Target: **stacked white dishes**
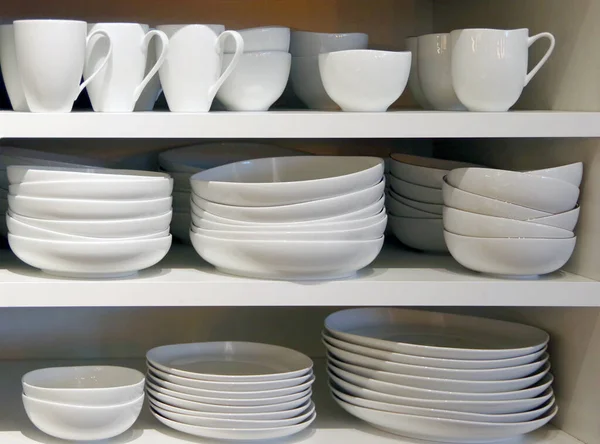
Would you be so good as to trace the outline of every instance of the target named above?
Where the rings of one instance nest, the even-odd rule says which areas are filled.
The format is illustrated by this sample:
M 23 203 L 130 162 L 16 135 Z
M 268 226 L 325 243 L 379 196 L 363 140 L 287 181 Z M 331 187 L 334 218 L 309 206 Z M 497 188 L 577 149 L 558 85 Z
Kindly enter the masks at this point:
M 23 394 L 22 399 L 27 415 L 34 425 L 44 433 L 60 439 L 82 441 L 108 439 L 123 433 L 133 425 L 141 411 L 144 399 L 144 375 L 136 370 L 121 367 L 105 366 L 82 366 L 80 367 L 61 367 L 40 369 L 25 374 L 22 379 Z
M 172 212 L 171 208 L 173 180 L 165 173 L 105 169 L 11 166 L 7 169 L 9 184 L 7 223 L 9 244 L 14 253 L 24 262 L 51 274 L 69 277 L 86 278 L 106 278 L 127 276 L 158 263 L 167 253 L 171 244 L 169 229 Z
M 387 219 L 384 208 L 384 163 L 382 159 L 371 157 L 304 156 L 260 159 L 234 163 L 198 173 L 191 178 L 192 196 L 192 223 L 190 235 L 193 246 L 201 257 L 225 273 L 251 277 L 274 279 L 330 279 L 347 277 L 370 264 L 381 251 Z
M 316 418 L 315 405 L 311 400 L 314 377 L 310 358 L 293 350 L 273 345 L 243 342 L 210 342 L 204 343 L 169 345 L 150 350 L 147 355 L 148 370 L 147 389 L 151 412 L 161 423 L 178 431 L 205 438 L 232 440 L 266 440 L 293 435 L 307 428 Z
M 560 269 L 570 258 L 575 248 L 576 238 L 573 232 L 580 212 L 577 203 L 583 171 L 581 162 L 554 168 L 525 172 L 519 172 L 478 168 L 463 168 L 454 170 L 446 177 L 443 190 L 444 204 L 444 237 L 451 255 L 465 267 L 478 272 L 510 276 L 532 276 L 550 273 Z
M 534 431 L 549 422 L 558 411 L 551 386 L 553 381 L 546 351 L 548 334 L 536 328 L 520 324 L 475 317 L 402 309 L 379 308 L 343 310 L 326 318 L 323 337 L 328 353 L 328 371 L 333 398 L 344 410 L 380 429 L 410 438 L 453 443 L 488 442 L 512 438 Z

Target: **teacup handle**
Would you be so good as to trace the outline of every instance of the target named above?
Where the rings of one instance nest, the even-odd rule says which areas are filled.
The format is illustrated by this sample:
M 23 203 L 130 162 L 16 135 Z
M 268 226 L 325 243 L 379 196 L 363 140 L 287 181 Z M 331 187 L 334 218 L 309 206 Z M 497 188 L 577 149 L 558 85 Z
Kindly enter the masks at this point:
M 88 35 L 86 39 L 86 46 L 89 45 L 90 40 L 96 35 L 99 35 L 108 39 L 109 47 L 108 51 L 103 61 L 100 65 L 92 75 L 88 77 L 85 81 L 80 84 L 77 97 L 89 83 L 99 74 L 102 69 L 104 69 L 109 60 L 112 55 L 112 42 L 108 33 L 103 30 L 95 30 Z
M 145 34 L 142 44 L 146 49 L 146 54 L 152 38 L 156 36 L 160 38 L 162 44 L 161 53 L 153 67 L 144 78 L 134 91 L 133 97 L 133 101 L 137 102 L 144 89 L 163 64 L 166 58 L 169 42 L 167 35 L 163 32 L 158 30 L 152 30 Z
M 209 90 L 209 100 L 212 101 L 219 89 L 231 74 L 235 68 L 244 50 L 244 43 L 243 39 L 239 33 L 235 31 L 225 31 L 219 35 L 216 41 L 215 48 L 221 55 L 222 51 L 222 46 L 225 40 L 230 36 L 235 39 L 236 47 L 234 56 L 226 70 L 221 75 L 213 86 Z
M 541 68 L 547 61 L 551 55 L 555 47 L 555 38 L 552 34 L 547 32 L 543 32 L 533 36 L 528 39 L 528 47 L 531 47 L 531 45 L 541 38 L 548 38 L 551 44 L 549 48 L 538 64 L 526 75 L 525 80 L 525 87 L 537 73 Z

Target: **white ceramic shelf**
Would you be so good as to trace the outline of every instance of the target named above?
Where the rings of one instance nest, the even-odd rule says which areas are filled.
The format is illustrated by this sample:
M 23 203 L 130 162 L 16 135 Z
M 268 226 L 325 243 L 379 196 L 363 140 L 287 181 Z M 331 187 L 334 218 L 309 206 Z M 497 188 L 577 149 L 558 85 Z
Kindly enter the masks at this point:
M 323 362 L 316 364 L 317 376 L 313 397 L 317 410 L 317 419 L 310 428 L 292 437 L 276 442 L 288 444 L 335 444 L 339 443 L 350 444 L 415 444 L 415 441 L 382 432 L 348 415 L 331 399 L 327 389 L 327 379 L 323 371 Z M 0 362 L 0 442 L 4 444 L 58 444 L 64 442 L 53 438 L 37 430 L 28 420 L 22 406 L 20 377 L 26 372 L 38 368 L 59 365 L 70 365 L 74 363 L 29 361 L 25 362 Z M 185 435 L 167 428 L 154 419 L 145 405 L 143 412 L 138 421 L 129 431 L 111 440 L 101 441 L 106 444 L 182 444 L 186 443 L 205 444 L 212 441 Z M 547 426 L 533 433 L 514 440 L 504 441 L 508 444 L 583 444 L 569 435 L 551 426 Z M 97 363 L 125 365 L 143 370 L 144 360 L 114 362 L 105 360 Z M 75 364 L 83 365 L 91 363 L 81 361 Z
M 355 278 L 328 282 L 292 282 L 249 279 L 221 274 L 200 258 L 191 247 L 176 244 L 161 263 L 129 279 L 98 281 L 60 279 L 45 274 L 22 263 L 9 251 L 0 251 L 0 307 L 135 306 L 596 306 L 600 306 L 600 282 L 564 272 L 559 272 L 534 280 L 514 280 L 489 277 L 468 271 L 459 265 L 449 256 L 428 255 L 409 251 L 394 244 L 387 245 L 372 266 L 360 271 Z
M 0 112 L 0 138 L 7 138 L 530 138 L 535 137 L 558 138 L 591 138 L 600 137 L 600 112 L 520 111 L 501 113 L 437 112 L 419 111 L 396 111 L 384 113 L 353 113 L 304 111 L 240 112 L 213 112 L 202 114 L 186 114 L 163 112 L 118 114 L 85 112 L 42 114 L 7 112 Z

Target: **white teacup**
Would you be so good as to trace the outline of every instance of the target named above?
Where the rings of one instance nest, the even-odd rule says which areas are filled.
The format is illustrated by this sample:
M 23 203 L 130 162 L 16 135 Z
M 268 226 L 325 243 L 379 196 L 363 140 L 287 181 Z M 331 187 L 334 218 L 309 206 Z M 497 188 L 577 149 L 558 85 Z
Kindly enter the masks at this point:
M 244 53 L 254 52 L 277 51 L 288 52 L 290 45 L 290 28 L 279 26 L 270 26 L 268 27 L 263 27 L 244 29 L 236 31 L 242 36 L 244 43 Z M 235 42 L 230 39 L 225 42 L 224 51 L 226 54 L 235 53 Z
M 160 80 L 169 108 L 173 112 L 208 112 L 218 90 L 237 65 L 244 50 L 244 43 L 242 37 L 236 31 L 224 31 L 219 34 L 209 25 L 162 25 L 157 27 L 169 37 L 169 50 L 164 63 L 159 70 Z M 229 66 L 222 73 L 222 49 L 224 41 L 230 37 L 234 38 L 236 42 L 236 51 Z
M 145 87 L 156 74 L 165 59 L 168 48 L 168 38 L 163 32 L 156 30 L 150 30 L 148 25 L 133 23 L 97 23 L 89 27 L 90 35 L 99 30 L 103 31 L 109 35 L 113 48 L 112 54 L 106 67 L 88 84 L 87 89 L 94 111 L 99 112 L 132 112 L 138 99 Z M 104 39 L 100 39 L 96 36 L 92 38 L 88 46 L 83 78 L 89 79 L 103 62 L 106 46 Z M 161 49 L 159 57 L 149 72 L 145 75 L 148 50 L 151 40 L 157 36 L 161 41 Z
M 319 69 L 319 55 L 314 56 L 300 57 L 292 57 L 292 63 L 290 80 L 293 92 L 309 109 L 322 110 L 335 110 L 339 109 L 338 105 L 330 98 L 324 88 Z
M 21 82 L 16 56 L 14 36 L 14 26 L 11 24 L 0 25 L 0 65 L 4 81 L 11 104 L 14 111 L 29 111 Z
M 99 73 L 106 65 L 112 53 L 112 44 L 106 31 L 98 30 L 88 35 L 86 22 L 70 20 L 19 20 L 14 22 L 15 44 L 16 52 L 23 90 L 29 107 L 32 112 L 70 112 L 77 97 L 81 92 Z M 87 46 L 92 38 L 98 34 L 108 40 L 107 51 L 95 70 L 83 83 L 79 84 L 83 74 Z
M 554 50 L 555 40 L 552 34 L 545 32 L 529 37 L 529 29 L 511 30 L 477 29 L 467 29 L 452 31 L 453 54 L 452 59 L 452 77 L 454 89 L 461 102 L 471 111 L 507 111 L 517 102 L 524 88 L 546 62 Z M 537 65 L 528 74 L 528 51 L 530 46 L 539 39 L 544 37 L 550 39 L 550 47 Z
M 408 87 L 418 105 L 425 109 L 432 109 L 431 104 L 426 99 L 421 88 L 419 76 L 418 51 L 418 37 L 410 37 L 406 39 L 406 48 L 412 55 L 412 60 L 409 79 L 408 80 Z
M 219 90 L 216 97 L 228 110 L 239 111 L 267 111 L 281 96 L 287 84 L 290 72 L 291 62 L 291 56 L 288 52 L 274 51 L 258 52 L 244 53 L 230 76 L 223 84 Z M 225 71 L 234 58 L 234 54 L 225 54 L 223 61 L 223 71 Z

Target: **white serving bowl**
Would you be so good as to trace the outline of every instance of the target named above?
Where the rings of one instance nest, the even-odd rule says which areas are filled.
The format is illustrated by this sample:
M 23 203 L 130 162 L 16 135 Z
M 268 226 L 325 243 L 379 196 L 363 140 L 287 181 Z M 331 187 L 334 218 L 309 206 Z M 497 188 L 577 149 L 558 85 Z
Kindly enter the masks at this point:
M 378 255 L 383 245 L 383 238 L 364 241 L 246 241 L 221 239 L 190 233 L 192 244 L 201 257 L 225 273 L 256 278 L 306 280 L 334 279 L 352 276 L 357 271 L 369 265 Z
M 445 230 L 458 235 L 488 238 L 536 238 L 559 239 L 567 239 L 573 237 L 574 232 L 546 225 L 537 224 L 530 221 L 522 221 L 511 219 L 485 215 L 461 210 L 449 207 L 444 207 L 443 218 L 443 225 Z
M 375 185 L 358 191 L 327 198 L 294 204 L 271 206 L 240 206 L 226 205 L 205 200 L 192 192 L 192 202 L 198 207 L 205 211 L 224 218 L 256 223 L 287 223 L 308 221 L 335 217 L 361 210 L 378 201 L 382 198 L 386 183 L 382 181 Z
M 405 197 L 412 200 L 424 203 L 441 205 L 444 203 L 442 190 L 438 188 L 427 187 L 410 183 L 396 177 L 391 173 L 389 177 L 392 190 L 401 196 Z
M 267 206 L 286 205 L 328 198 L 365 189 L 381 183 L 384 172 L 384 162 L 381 158 L 354 156 L 343 157 L 335 156 L 301 156 L 258 159 L 244 162 L 238 162 L 198 173 L 191 177 L 191 185 L 195 194 L 208 201 L 229 205 L 242 206 Z
M 580 162 L 570 164 L 551 168 L 529 171 L 526 172 L 534 175 L 538 175 L 568 182 L 577 187 L 580 186 L 583 176 L 583 163 Z
M 410 199 L 400 195 L 390 189 L 388 192 L 391 198 L 392 198 L 396 201 L 405 205 L 424 212 L 435 214 L 441 217 L 443 213 L 443 205 L 439 204 L 434 204 L 426 203 Z
M 447 182 L 454 187 L 483 196 L 554 214 L 571 210 L 576 206 L 579 195 L 579 188 L 567 182 L 547 177 L 530 174 L 504 170 L 499 170 L 484 168 L 460 168 L 451 171 L 446 178 Z
M 389 213 L 394 216 L 402 217 L 421 218 L 438 219 L 442 218 L 442 215 L 431 213 L 417 209 L 405 204 L 399 200 L 394 197 L 395 193 L 391 190 L 386 196 L 386 207 Z
M 397 217 L 393 215 L 389 215 L 388 220 L 393 233 L 402 243 L 412 248 L 424 251 L 444 253 L 448 252 L 444 239 L 443 230 L 443 220 L 440 218 L 425 218 Z
M 191 214 L 188 210 L 184 212 L 174 212 L 173 217 L 171 223 L 170 229 L 173 236 L 180 241 L 186 244 L 190 244 L 189 234 L 190 230 L 191 222 Z
M 368 45 L 368 35 L 361 33 L 322 33 L 303 31 L 291 31 L 290 53 L 294 56 L 310 56 L 337 51 L 356 49 L 366 49 Z
M 580 208 L 578 204 L 573 210 L 549 216 L 533 218 L 527 220 L 530 222 L 549 226 L 559 228 L 570 231 L 573 231 L 577 224 L 580 212 Z
M 409 77 L 412 56 L 410 52 L 399 52 L 368 50 L 364 49 L 333 52 L 319 55 L 319 68 L 324 88 L 329 96 L 343 111 L 364 112 L 385 112 L 403 93 Z
M 570 258 L 574 250 L 576 242 L 576 237 L 565 239 L 497 238 L 489 238 L 461 236 L 444 230 L 444 237 L 449 250 L 455 260 L 465 267 L 479 272 L 505 276 L 533 276 L 551 273 L 561 268 Z
M 295 94 L 309 109 L 320 110 L 339 110 L 338 105 L 330 98 L 325 89 L 321 77 L 319 66 L 319 56 L 317 55 L 299 57 L 297 56 L 292 57 L 290 79 L 292 89 Z
M 169 229 L 173 213 L 169 211 L 157 216 L 142 218 L 107 220 L 52 220 L 26 217 L 15 213 L 9 210 L 7 215 L 15 220 L 33 227 L 65 234 L 87 237 L 102 238 L 123 238 L 158 234 Z
M 82 181 L 94 180 L 95 181 L 122 181 L 129 180 L 136 181 L 145 180 L 149 181 L 153 180 L 161 182 L 170 182 L 170 177 L 167 173 L 133 170 L 123 170 L 86 167 L 82 168 L 66 168 L 35 166 L 9 166 L 7 169 L 8 180 L 11 185 L 30 182 Z
M 279 26 L 268 26 L 243 29 L 236 31 L 242 36 L 244 43 L 244 54 L 265 51 L 277 51 L 287 53 L 290 47 L 290 28 Z M 236 47 L 234 39 L 227 39 L 224 43 L 224 54 L 234 54 Z
M 27 396 L 38 400 L 85 406 L 107 406 L 127 403 L 136 400 L 144 394 L 145 376 L 137 370 L 122 367 L 110 366 L 79 366 L 77 367 L 57 367 L 34 370 L 24 375 L 22 379 L 23 393 Z
M 157 216 L 165 213 L 171 210 L 172 197 L 156 199 L 140 200 L 106 200 L 38 198 L 12 195 L 8 194 L 9 209 L 15 213 L 26 217 L 55 220 L 67 219 L 78 220 L 104 219 L 109 220 Z
M 134 240 L 124 240 L 100 242 L 78 242 L 36 239 L 8 234 L 9 245 L 17 257 L 27 264 L 51 274 L 65 277 L 84 278 L 112 278 L 128 276 L 138 271 L 152 266 L 162 260 L 169 250 L 171 243 L 171 236 L 154 239 Z
M 231 74 L 225 81 L 218 91 L 216 97 L 229 111 L 267 111 L 282 95 L 288 82 L 291 68 L 291 55 L 286 52 L 252 52 L 243 54 Z M 233 59 L 234 54 L 223 55 L 222 70 L 226 70 Z
M 143 405 L 144 395 L 127 403 L 104 406 L 89 406 L 65 404 L 35 399 L 23 394 L 22 398 L 26 413 L 33 424 L 44 433 L 60 439 L 79 441 L 98 440 L 108 439 L 121 434 L 130 428 L 139 416 Z
M 391 154 L 390 169 L 391 173 L 396 177 L 407 182 L 414 184 L 432 188 L 442 188 L 443 179 L 450 171 L 457 168 L 470 167 L 477 166 L 472 164 L 462 162 L 405 154 L 401 154 L 396 153 Z

